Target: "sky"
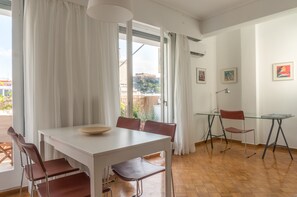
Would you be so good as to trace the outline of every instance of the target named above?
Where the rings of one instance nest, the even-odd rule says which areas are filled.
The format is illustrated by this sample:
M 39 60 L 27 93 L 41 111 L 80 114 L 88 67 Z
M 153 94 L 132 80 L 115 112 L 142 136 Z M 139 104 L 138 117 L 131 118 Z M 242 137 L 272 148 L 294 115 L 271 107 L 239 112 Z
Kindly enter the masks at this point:
M 12 25 L 11 16 L 8 16 L 0 15 L 0 79 L 12 79 L 12 29 Z
M 133 75 L 135 75 L 135 73 L 147 73 L 156 75 L 156 78 L 160 76 L 158 69 L 159 61 L 159 48 L 155 46 L 149 45 L 144 45 L 138 52 L 133 55 Z M 126 40 L 124 40 L 120 39 L 119 43 L 120 53 L 119 51 L 120 61 L 122 61 L 126 60 Z M 140 43 L 133 42 L 133 52 L 137 50 L 142 44 Z

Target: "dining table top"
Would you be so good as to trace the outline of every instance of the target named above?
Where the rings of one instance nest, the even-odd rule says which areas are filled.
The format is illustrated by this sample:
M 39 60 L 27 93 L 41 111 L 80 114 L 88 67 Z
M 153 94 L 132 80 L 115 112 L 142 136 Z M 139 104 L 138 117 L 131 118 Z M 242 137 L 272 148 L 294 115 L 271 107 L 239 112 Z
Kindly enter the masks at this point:
M 45 136 L 51 137 L 49 138 L 56 140 L 92 155 L 97 154 L 103 154 L 112 151 L 118 151 L 122 149 L 127 147 L 131 148 L 136 147 L 139 145 L 165 139 L 170 140 L 170 137 L 162 135 L 133 130 L 116 127 L 110 127 L 110 130 L 100 134 L 94 135 L 85 133 L 80 130 L 86 127 L 106 127 L 105 125 L 99 124 L 95 124 L 91 125 L 77 126 L 69 127 L 48 129 L 38 130 Z
M 106 167 L 112 165 L 135 158 L 165 150 L 165 167 L 166 165 L 165 179 L 166 197 L 171 197 L 171 147 L 171 137 L 147 132 L 114 127 L 110 127 L 107 131 L 96 135 L 88 134 L 84 132 L 88 127 L 98 127 L 100 131 L 102 127 L 106 127 L 106 125 L 94 124 L 95 125 L 90 125 L 67 127 L 62 128 L 44 129 L 39 130 L 39 149 L 41 153 L 41 157 L 45 159 L 45 144 L 48 144 L 52 146 L 57 150 L 82 164 L 86 165 L 89 170 L 90 176 L 90 183 L 91 197 L 102 197 L 102 179 L 105 177 L 103 173 Z

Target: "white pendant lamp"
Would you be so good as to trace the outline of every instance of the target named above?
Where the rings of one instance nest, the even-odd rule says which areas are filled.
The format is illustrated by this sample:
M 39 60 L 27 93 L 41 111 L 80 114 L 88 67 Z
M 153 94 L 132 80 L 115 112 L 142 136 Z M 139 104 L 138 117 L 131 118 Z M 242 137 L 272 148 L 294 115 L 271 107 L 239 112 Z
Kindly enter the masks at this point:
M 132 19 L 133 18 L 133 14 L 131 10 L 131 0 L 89 0 L 87 10 L 87 14 L 92 18 L 107 22 L 121 23 L 126 22 Z

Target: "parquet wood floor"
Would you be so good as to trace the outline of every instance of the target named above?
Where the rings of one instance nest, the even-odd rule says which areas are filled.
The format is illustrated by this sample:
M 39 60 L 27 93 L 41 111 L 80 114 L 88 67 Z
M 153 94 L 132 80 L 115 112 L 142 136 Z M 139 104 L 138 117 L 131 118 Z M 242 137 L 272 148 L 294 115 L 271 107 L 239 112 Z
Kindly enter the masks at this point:
M 243 153 L 244 147 L 238 143 L 233 143 L 232 149 L 223 153 L 219 152 L 225 148 L 225 144 L 217 140 L 212 151 L 209 144 L 205 145 L 204 143 L 199 144 L 195 153 L 189 155 L 179 156 L 173 156 L 173 173 L 176 197 L 297 197 L 297 161 L 291 160 L 287 151 L 282 148 L 277 148 L 274 154 L 270 148 L 267 152 L 265 159 L 261 159 L 264 148 L 263 146 L 255 147 L 249 147 L 248 151 L 254 150 L 258 153 L 250 158 L 245 158 Z M 143 183 L 144 187 L 144 192 L 143 197 L 164 197 L 164 174 L 160 174 L 146 179 Z M 135 183 L 124 182 L 118 179 L 112 184 L 113 194 L 114 197 L 120 197 L 133 196 Z M 293 150 L 293 157 L 297 159 L 297 152 Z M 159 159 L 153 159 L 153 162 L 159 162 Z M 11 195 L 7 197 L 16 197 L 19 195 Z M 26 197 L 30 195 L 26 194 Z

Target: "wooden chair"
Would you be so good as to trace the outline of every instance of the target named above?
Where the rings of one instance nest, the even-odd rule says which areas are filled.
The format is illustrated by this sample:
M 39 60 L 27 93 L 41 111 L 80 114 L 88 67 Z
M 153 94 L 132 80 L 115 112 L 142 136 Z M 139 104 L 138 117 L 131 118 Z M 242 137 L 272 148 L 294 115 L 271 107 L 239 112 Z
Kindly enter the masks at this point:
M 244 152 L 246 157 L 248 158 L 256 154 L 255 152 L 249 155 L 247 155 L 246 149 L 247 143 L 246 138 L 246 134 L 253 131 L 254 143 L 255 146 L 255 130 L 253 129 L 246 129 L 245 126 L 245 121 L 244 112 L 242 111 L 232 111 L 220 110 L 220 116 L 222 120 L 222 126 L 223 130 L 230 133 L 231 135 L 231 142 L 232 140 L 232 134 L 244 134 L 245 140 L 244 138 L 245 147 Z M 241 127 L 235 127 L 231 126 L 229 127 L 225 127 L 226 123 L 227 122 L 223 120 L 228 118 L 229 122 L 230 120 L 233 122 L 240 122 L 241 123 Z M 230 149 L 231 147 L 221 151 L 222 152 L 223 152 Z M 236 123 L 232 123 L 234 124 Z
M 22 135 L 16 133 L 14 129 L 10 127 L 7 132 L 11 137 L 13 141 L 17 146 L 19 148 L 22 171 L 20 190 L 20 196 L 22 195 L 22 191 L 23 179 L 25 173 L 26 178 L 33 183 L 38 180 L 42 180 L 46 178 L 44 173 L 42 169 L 37 165 L 28 166 L 30 165 L 24 165 L 23 156 L 27 155 L 25 151 L 22 147 L 21 143 L 25 145 L 25 141 Z M 43 164 L 47 172 L 47 177 L 52 177 L 68 173 L 77 171 L 79 170 L 78 168 L 74 168 L 70 165 L 66 159 L 62 158 L 60 159 L 49 160 L 44 162 L 43 163 Z M 30 167 L 34 173 L 31 177 L 30 175 Z M 31 195 L 33 192 L 32 191 L 31 189 Z M 32 185 L 32 190 L 33 188 L 33 184 Z
M 141 123 L 140 119 L 133 118 L 129 118 L 120 116 L 117 121 L 116 127 L 124 128 L 134 130 L 138 130 L 140 129 L 140 125 Z
M 12 143 L 10 142 L 1 142 L 0 145 L 0 153 L 4 154 L 3 155 L 2 159 L 1 157 L 0 160 L 0 165 L 4 160 L 9 159 L 11 164 L 13 163 L 12 158 Z
M 143 191 L 142 180 L 146 178 L 161 172 L 165 172 L 165 167 L 163 166 L 153 164 L 147 161 L 146 159 L 142 158 L 135 158 L 137 159 L 132 159 L 112 166 L 112 169 L 115 174 L 122 179 L 126 181 L 136 181 L 136 192 L 135 196 L 137 197 L 142 195 Z M 163 123 L 159 122 L 151 121 L 146 121 L 144 127 L 143 131 L 158 134 L 170 136 L 172 143 L 174 140 L 175 132 L 176 128 L 176 124 Z M 175 197 L 174 191 L 173 178 L 172 179 L 173 193 Z

